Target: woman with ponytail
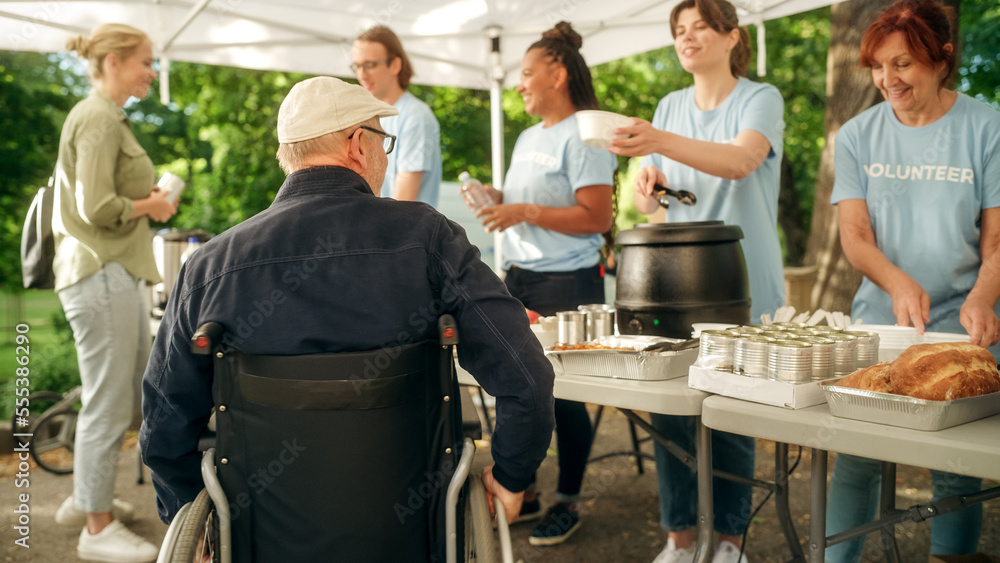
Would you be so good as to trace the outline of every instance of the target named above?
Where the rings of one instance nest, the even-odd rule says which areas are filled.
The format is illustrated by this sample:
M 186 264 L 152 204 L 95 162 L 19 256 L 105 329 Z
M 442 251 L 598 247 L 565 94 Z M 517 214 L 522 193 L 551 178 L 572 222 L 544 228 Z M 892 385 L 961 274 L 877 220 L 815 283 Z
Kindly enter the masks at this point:
M 143 562 L 156 560 L 157 548 L 123 526 L 133 515 L 133 507 L 113 497 L 122 438 L 138 410 L 139 387 L 151 344 L 146 284 L 161 281 L 153 256 L 149 220 L 167 221 L 177 210 L 155 186 L 153 164 L 133 134 L 123 108 L 130 97 L 144 98 L 156 76 L 151 40 L 144 32 L 124 24 L 107 24 L 96 28 L 90 37 L 77 36 L 67 41 L 67 49 L 87 61 L 92 90 L 87 98 L 77 104 L 67 116 L 60 137 L 53 221 L 56 249 L 55 261 L 56 291 L 73 331 L 83 392 L 75 439 L 74 492 L 58 509 L 55 521 L 64 526 L 82 527 L 78 548 L 80 558 L 94 561 Z
M 616 158 L 607 152 L 584 145 L 579 136 L 575 112 L 598 107 L 589 69 L 580 53 L 582 39 L 567 22 L 560 22 L 527 50 L 521 65 L 521 80 L 517 90 L 524 100 L 526 112 L 543 120 L 521 133 L 515 145 L 503 192 L 490 191 L 498 205 L 482 210 L 478 216 L 489 231 L 500 231 L 507 289 L 528 308 L 546 316 L 587 304 L 605 303 L 603 271 L 601 265 L 602 233 L 610 233 L 613 226 Z M 592 427 L 584 403 L 557 399 L 554 406 L 560 474 L 554 503 L 528 539 L 532 545 L 554 545 L 564 542 L 580 525 L 579 515 L 575 510 L 592 441 Z M 541 505 L 533 485 L 526 490 L 520 520 L 542 516 Z
M 684 69 L 693 75 L 694 86 L 670 94 L 661 100 L 651 123 L 634 118 L 634 125 L 615 130 L 632 136 L 613 141 L 611 153 L 628 156 L 643 156 L 643 167 L 635 180 L 635 205 L 640 212 L 651 213 L 658 209 L 653 186 L 659 184 L 693 192 L 699 201 L 694 206 L 673 205 L 667 212 L 668 222 L 719 221 L 742 228 L 751 299 L 751 320 L 756 323 L 762 313 L 771 313 L 784 304 L 783 261 L 776 225 L 783 128 L 783 99 L 776 88 L 745 79 L 750 53 L 748 33 L 739 24 L 734 6 L 725 0 L 684 0 L 672 10 L 670 22 L 676 51 Z M 661 503 L 661 524 L 668 533 L 668 544 L 654 561 L 658 563 L 689 563 L 694 557 L 691 531 L 695 524 L 695 477 L 687 467 L 656 443 Z M 716 478 L 714 482 L 714 526 L 721 539 L 713 563 L 743 562 L 741 535 L 745 534 L 752 498 L 752 487 Z M 713 463 L 715 468 L 749 478 L 753 476 L 755 445 L 752 438 L 714 431 L 712 437 Z M 694 451 L 695 417 L 652 415 L 653 426 L 689 451 Z

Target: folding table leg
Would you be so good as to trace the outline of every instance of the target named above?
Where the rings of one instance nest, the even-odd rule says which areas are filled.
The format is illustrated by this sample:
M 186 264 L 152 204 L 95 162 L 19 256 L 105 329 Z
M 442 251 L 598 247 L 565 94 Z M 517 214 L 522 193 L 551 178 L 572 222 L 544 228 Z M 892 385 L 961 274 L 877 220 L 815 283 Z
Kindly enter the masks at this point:
M 888 518 L 896 509 L 895 495 L 896 491 L 896 464 L 883 461 L 881 465 L 882 478 L 881 483 L 879 513 L 881 518 Z M 889 563 L 900 563 L 900 556 L 894 535 L 895 525 L 891 523 L 882 528 L 880 539 L 883 550 Z
M 826 537 L 827 466 L 829 454 L 825 451 L 814 448 L 811 451 L 811 483 L 809 553 L 809 563 L 824 563 L 825 559 Z
M 714 548 L 713 542 L 714 522 L 713 495 L 713 470 L 711 440 L 711 430 L 702 423 L 701 416 L 696 416 L 696 429 L 695 452 L 697 464 L 698 514 L 698 540 L 694 563 L 706 563 L 712 560 Z
M 804 555 L 790 512 L 789 501 L 788 448 L 788 444 L 776 442 L 775 447 L 775 502 L 778 519 L 792 557 L 791 562 L 805 562 Z

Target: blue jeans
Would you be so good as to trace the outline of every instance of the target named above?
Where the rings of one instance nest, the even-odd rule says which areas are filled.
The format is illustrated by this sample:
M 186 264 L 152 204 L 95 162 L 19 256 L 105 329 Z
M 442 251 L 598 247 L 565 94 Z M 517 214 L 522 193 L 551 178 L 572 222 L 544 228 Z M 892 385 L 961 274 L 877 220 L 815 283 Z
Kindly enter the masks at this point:
M 661 526 L 668 532 L 684 531 L 695 526 L 697 515 L 697 485 L 695 473 L 658 443 L 654 445 L 659 485 L 661 516 Z M 752 487 L 715 477 L 713 483 L 714 530 L 723 535 L 741 535 L 746 529 L 752 509 Z M 754 474 L 755 452 L 755 442 L 753 438 L 713 430 L 711 440 L 713 468 L 751 479 Z M 690 453 L 695 452 L 695 431 L 696 417 L 651 414 L 652 425 L 663 435 Z
M 881 479 L 881 466 L 880 461 L 838 453 L 828 498 L 827 517 L 827 535 L 835 534 L 874 520 L 877 511 Z M 982 524 L 982 505 L 978 504 L 965 509 L 931 519 L 931 555 L 955 555 L 976 553 Z M 969 494 L 981 491 L 981 479 L 932 470 L 933 500 L 959 494 Z M 854 563 L 859 561 L 865 541 L 863 536 L 826 548 L 826 562 L 831 563 Z
M 599 265 L 571 272 L 536 272 L 515 267 L 506 272 L 505 283 L 512 296 L 518 299 L 528 308 L 544 316 L 551 316 L 560 311 L 576 310 L 578 305 L 604 303 L 604 284 Z M 589 415 L 583 403 L 559 399 L 554 400 L 554 413 L 559 464 L 559 473 L 557 490 L 554 498 L 558 501 L 570 503 L 578 500 L 593 439 L 593 431 Z M 529 489 L 534 489 L 534 475 Z
M 140 382 L 150 353 L 149 307 L 144 280 L 135 279 L 120 263 L 110 262 L 96 273 L 57 292 L 73 332 L 82 386 L 82 405 L 76 426 L 74 466 L 74 496 L 76 508 L 88 512 L 107 512 L 111 510 L 120 449 L 124 435 L 139 408 Z

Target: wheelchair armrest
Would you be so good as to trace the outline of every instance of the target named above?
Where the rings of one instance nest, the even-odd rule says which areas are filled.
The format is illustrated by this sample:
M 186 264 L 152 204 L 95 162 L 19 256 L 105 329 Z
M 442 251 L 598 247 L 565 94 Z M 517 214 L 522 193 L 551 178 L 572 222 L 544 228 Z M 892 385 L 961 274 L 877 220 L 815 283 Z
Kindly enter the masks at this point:
M 199 437 L 197 447 L 198 452 L 204 452 L 211 448 L 215 447 L 216 443 L 216 432 L 206 429 Z

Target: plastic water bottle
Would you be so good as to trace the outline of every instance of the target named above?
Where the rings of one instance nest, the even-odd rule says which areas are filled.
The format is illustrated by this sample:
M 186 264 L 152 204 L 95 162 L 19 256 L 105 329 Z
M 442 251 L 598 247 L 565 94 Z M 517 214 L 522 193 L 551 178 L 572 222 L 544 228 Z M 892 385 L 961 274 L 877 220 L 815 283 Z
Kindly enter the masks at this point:
M 463 197 L 468 206 L 476 213 L 485 208 L 494 206 L 495 202 L 480 181 L 472 177 L 466 170 L 459 175 L 459 180 L 462 182 L 461 191 Z
M 197 237 L 189 237 L 188 241 L 187 246 L 181 257 L 181 262 L 182 264 L 187 261 L 190 256 L 200 247 L 202 243 L 200 241 Z

